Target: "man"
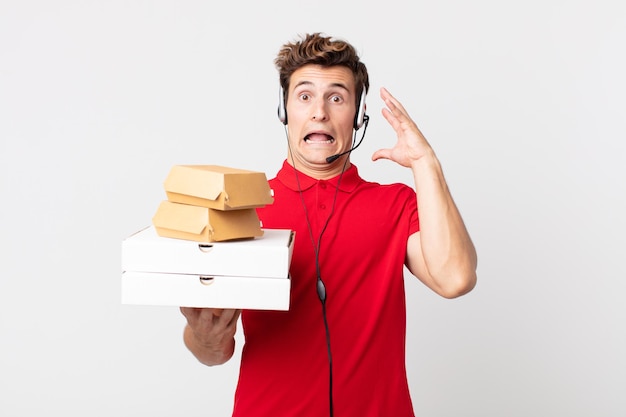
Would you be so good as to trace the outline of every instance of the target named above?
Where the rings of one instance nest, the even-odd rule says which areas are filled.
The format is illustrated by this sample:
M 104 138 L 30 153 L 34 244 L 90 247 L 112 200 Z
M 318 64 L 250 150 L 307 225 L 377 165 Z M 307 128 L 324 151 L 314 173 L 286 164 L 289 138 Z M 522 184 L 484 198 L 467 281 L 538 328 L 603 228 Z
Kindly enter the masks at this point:
M 287 159 L 271 184 L 276 202 L 257 211 L 265 228 L 287 228 L 297 231 L 291 268 L 292 292 L 289 312 L 244 311 L 180 308 L 188 322 L 183 336 L 187 347 L 204 365 L 225 363 L 233 355 L 236 326 L 240 313 L 245 337 L 233 416 L 374 416 L 397 417 L 414 416 L 405 370 L 405 336 L 406 320 L 403 266 L 442 297 L 455 298 L 468 292 L 476 285 L 476 252 L 449 192 L 437 156 L 401 104 L 384 88 L 379 94 L 386 106 L 381 113 L 398 135 L 394 148 L 375 151 L 372 160 L 388 159 L 412 170 L 416 189 L 403 184 L 382 185 L 364 181 L 349 158 L 362 120 L 366 92 L 369 87 L 368 72 L 349 43 L 313 33 L 283 46 L 276 59 L 283 94 L 278 112 L 285 125 L 288 146 Z

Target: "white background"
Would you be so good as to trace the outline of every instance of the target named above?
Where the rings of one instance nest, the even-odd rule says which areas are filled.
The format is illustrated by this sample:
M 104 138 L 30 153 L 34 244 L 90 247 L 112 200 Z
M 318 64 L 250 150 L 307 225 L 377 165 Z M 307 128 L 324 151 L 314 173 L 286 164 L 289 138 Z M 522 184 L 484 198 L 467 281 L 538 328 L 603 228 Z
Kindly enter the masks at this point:
M 364 143 L 352 156 L 362 175 L 372 181 L 413 183 L 409 172 L 386 161 L 370 162 L 374 150 L 394 145 L 395 136 L 380 114 L 379 87 L 385 86 L 402 101 L 435 149 L 479 253 L 479 284 L 473 292 L 457 300 L 443 300 L 407 276 L 408 317 L 407 366 L 417 416 L 626 416 L 625 212 L 626 14 L 621 0 L 442 1 L 318 2 L 281 1 L 0 1 L 0 416 L 229 416 L 242 340 L 232 361 L 222 367 L 202 367 L 184 348 L 181 337 L 184 321 L 177 308 L 120 305 L 120 246 L 124 237 L 149 224 L 164 194 L 161 184 L 173 164 L 191 163 L 216 164 L 263 171 L 272 178 L 286 154 L 284 132 L 275 115 L 278 84 L 273 58 L 283 42 L 317 30 L 352 42 L 368 66 L 372 84 L 367 103 L 371 121 Z

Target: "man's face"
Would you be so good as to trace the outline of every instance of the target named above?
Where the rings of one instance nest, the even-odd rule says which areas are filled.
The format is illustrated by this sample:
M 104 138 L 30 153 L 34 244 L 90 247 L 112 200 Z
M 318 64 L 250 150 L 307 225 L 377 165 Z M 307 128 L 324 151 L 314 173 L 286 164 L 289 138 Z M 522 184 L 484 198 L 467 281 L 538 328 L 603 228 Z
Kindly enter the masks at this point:
M 287 101 L 288 128 L 290 151 L 290 162 L 303 172 L 315 178 L 326 178 L 338 174 L 342 169 L 346 156 L 338 159 L 330 164 L 325 161 L 327 157 L 350 149 L 352 142 L 353 124 L 356 111 L 355 99 L 356 95 L 354 76 L 348 68 L 342 66 L 326 67 L 315 65 L 307 65 L 298 69 L 291 75 Z

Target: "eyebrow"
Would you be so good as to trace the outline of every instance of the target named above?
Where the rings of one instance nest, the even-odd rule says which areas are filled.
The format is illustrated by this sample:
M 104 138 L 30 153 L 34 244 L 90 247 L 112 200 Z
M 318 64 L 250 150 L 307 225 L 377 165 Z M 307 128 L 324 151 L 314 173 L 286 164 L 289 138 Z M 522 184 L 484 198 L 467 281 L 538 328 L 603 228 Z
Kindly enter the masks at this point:
M 337 87 L 342 89 L 348 92 L 350 91 L 347 86 L 343 83 L 337 82 L 338 83 L 333 83 L 332 82 L 331 87 Z M 305 85 L 313 85 L 315 84 L 311 81 L 302 80 L 294 86 L 294 89 L 300 86 Z

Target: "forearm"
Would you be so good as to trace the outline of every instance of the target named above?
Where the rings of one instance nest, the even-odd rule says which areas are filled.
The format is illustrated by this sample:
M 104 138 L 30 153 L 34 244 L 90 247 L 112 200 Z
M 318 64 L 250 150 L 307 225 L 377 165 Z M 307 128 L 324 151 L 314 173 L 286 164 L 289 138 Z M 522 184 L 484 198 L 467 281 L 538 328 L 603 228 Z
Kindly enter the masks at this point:
M 440 290 L 442 294 L 451 297 L 461 295 L 469 291 L 474 287 L 476 280 L 477 255 L 473 244 L 457 207 L 450 193 L 438 159 L 432 151 L 411 163 L 411 167 L 415 182 L 420 222 L 420 245 L 424 262 L 433 282 Z
M 392 160 L 402 166 L 412 169 L 415 182 L 420 225 L 420 231 L 408 238 L 406 260 L 409 270 L 427 285 L 441 295 L 450 298 L 464 294 L 474 287 L 476 280 L 476 252 L 457 208 L 448 189 L 440 164 L 428 142 L 400 102 L 385 89 L 381 87 L 381 96 L 387 107 L 382 110 L 382 114 L 397 134 L 398 140 L 394 148 L 377 150 L 372 156 L 373 161 L 383 158 Z
M 203 364 L 209 366 L 219 365 L 228 361 L 233 356 L 235 345 L 235 341 L 234 337 L 226 338 L 222 340 L 211 343 L 202 342 L 197 338 L 189 325 L 185 326 L 183 338 L 185 345 L 196 358 Z

